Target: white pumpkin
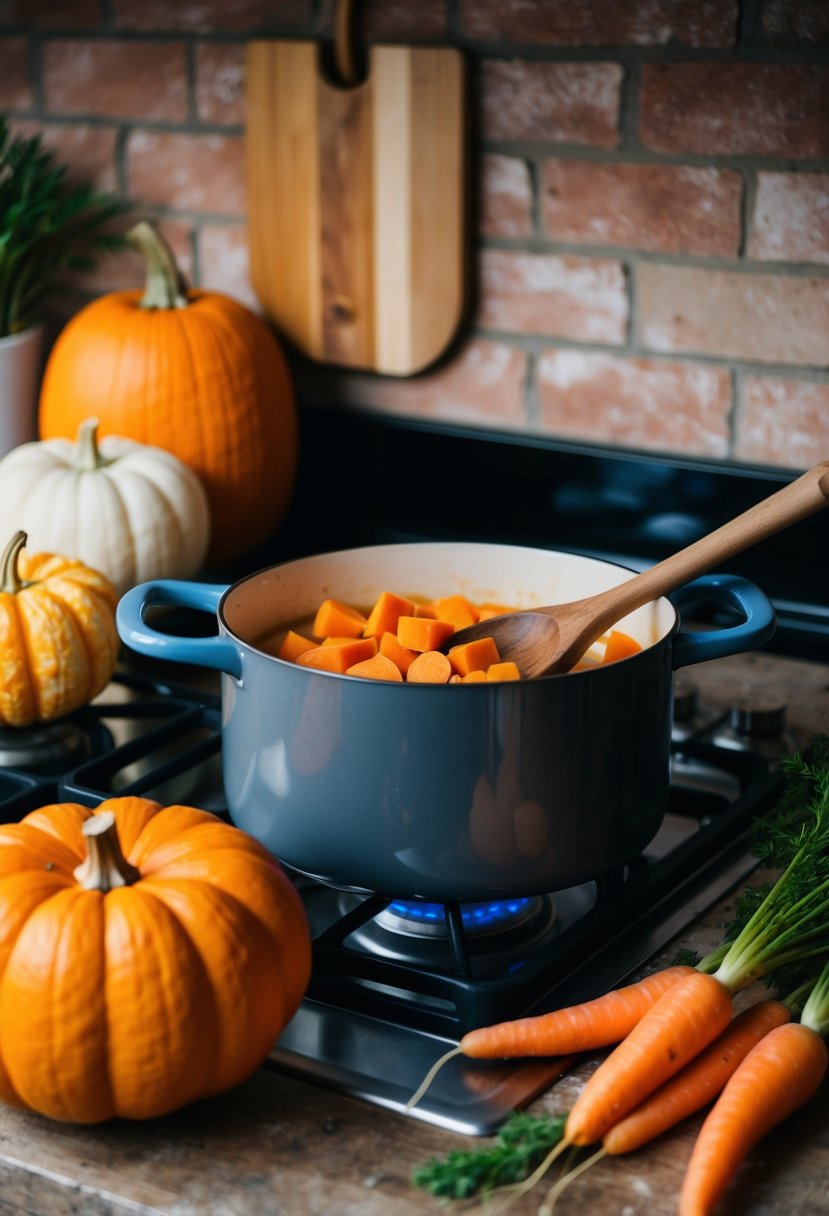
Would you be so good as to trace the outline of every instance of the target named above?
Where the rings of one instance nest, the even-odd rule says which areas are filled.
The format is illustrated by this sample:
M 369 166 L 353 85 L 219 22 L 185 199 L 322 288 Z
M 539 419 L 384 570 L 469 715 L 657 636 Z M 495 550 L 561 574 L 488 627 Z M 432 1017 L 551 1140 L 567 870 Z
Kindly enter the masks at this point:
M 27 532 L 29 548 L 75 558 L 108 576 L 122 594 L 137 583 L 158 578 L 190 578 L 198 572 L 206 556 L 210 530 L 210 514 L 205 490 L 196 474 L 168 451 L 113 435 L 97 443 L 97 419 L 88 419 L 80 425 L 76 442 L 58 438 L 28 443 L 13 449 L 0 460 L 0 535 L 10 535 L 19 530 Z

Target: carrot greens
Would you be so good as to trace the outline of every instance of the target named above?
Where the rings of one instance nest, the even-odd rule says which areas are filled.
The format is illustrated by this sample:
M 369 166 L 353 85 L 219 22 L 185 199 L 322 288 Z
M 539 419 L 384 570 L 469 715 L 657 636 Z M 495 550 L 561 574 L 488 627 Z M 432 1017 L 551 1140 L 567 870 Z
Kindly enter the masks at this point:
M 523 1112 L 513 1112 L 499 1131 L 494 1143 L 471 1150 L 451 1150 L 444 1159 L 434 1158 L 414 1169 L 412 1176 L 413 1184 L 439 1198 L 461 1200 L 480 1194 L 486 1195 L 497 1188 L 523 1181 L 560 1140 L 563 1133 L 566 1116 L 531 1115 Z

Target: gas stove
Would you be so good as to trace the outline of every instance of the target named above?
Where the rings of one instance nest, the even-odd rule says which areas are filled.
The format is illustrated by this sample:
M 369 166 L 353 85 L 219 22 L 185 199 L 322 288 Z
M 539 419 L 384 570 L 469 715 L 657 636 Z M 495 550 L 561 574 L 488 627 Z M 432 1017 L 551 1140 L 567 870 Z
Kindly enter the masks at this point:
M 305 999 L 265 1065 L 401 1113 L 430 1065 L 472 1027 L 589 999 L 635 974 L 703 912 L 747 877 L 755 866 L 746 844 L 751 819 L 772 805 L 782 784 L 775 760 L 792 746 L 785 729 L 785 705 L 741 699 L 724 712 L 710 710 L 683 671 L 676 683 L 669 805 L 663 826 L 642 857 L 600 880 L 549 895 L 477 903 L 440 905 L 345 893 L 292 874 L 305 904 L 314 942 L 313 976 Z M 481 539 L 574 549 L 641 569 L 774 490 L 776 473 L 673 464 L 641 456 L 496 442 L 472 434 L 411 429 L 360 418 L 317 419 L 311 427 L 332 427 L 313 472 L 301 474 L 293 512 L 273 544 L 247 560 L 248 571 L 304 552 L 405 539 Z M 50 801 L 76 801 L 92 806 L 113 795 L 132 794 L 200 806 L 227 820 L 221 771 L 221 711 L 217 686 L 203 676 L 126 657 L 102 698 L 64 721 L 26 731 L 0 732 L 0 816 L 7 823 Z M 486 1134 L 548 1087 L 566 1066 L 560 1060 L 473 1062 L 459 1057 L 446 1067 L 410 1115 L 467 1134 Z M 773 644 L 783 653 L 829 658 L 829 612 L 819 580 L 811 584 L 797 559 L 798 547 L 816 543 L 811 520 L 788 532 L 787 563 L 794 557 L 799 576 L 784 585 L 763 576 L 771 546 L 738 571 L 757 582 L 774 600 L 782 626 Z M 511 465 L 512 504 L 497 518 L 483 518 L 481 503 L 504 493 L 504 461 Z M 333 502 L 350 504 L 324 525 L 310 507 L 324 490 Z M 410 462 L 433 469 L 429 493 L 413 499 Z M 455 474 L 455 507 L 444 493 L 449 451 Z M 211 571 L 211 581 L 234 581 L 240 570 Z M 343 476 L 359 453 L 361 476 L 356 482 Z

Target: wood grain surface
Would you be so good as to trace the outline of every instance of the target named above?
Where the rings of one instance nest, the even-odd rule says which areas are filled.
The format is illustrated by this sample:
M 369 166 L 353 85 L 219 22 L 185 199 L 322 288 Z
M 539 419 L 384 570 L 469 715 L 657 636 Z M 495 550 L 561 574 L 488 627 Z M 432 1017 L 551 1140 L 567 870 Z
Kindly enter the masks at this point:
M 413 374 L 435 361 L 450 342 L 461 322 L 466 296 L 466 122 L 464 61 L 455 48 L 371 46 L 365 80 L 346 88 L 327 79 L 317 42 L 272 40 L 249 42 L 247 53 L 246 144 L 248 227 L 252 283 L 264 310 L 279 331 L 303 353 L 318 361 L 401 376 Z
M 277 1073 L 261 1071 L 236 1090 L 163 1119 L 86 1128 L 61 1125 L 7 1108 L 0 1108 L 0 1215 L 57 1216 L 75 1212 L 90 1216 L 374 1216 L 479 1212 L 471 1203 L 445 1207 L 410 1185 L 411 1168 L 426 1159 L 480 1143 Z M 773 1132 L 752 1152 L 717 1216 L 813 1216 L 829 1210 L 826 1195 L 829 1172 L 829 1084 L 806 1107 Z M 651 1145 L 627 1157 L 603 1162 L 565 1191 L 555 1210 L 559 1216 L 673 1216 L 684 1171 L 702 1116 L 695 1116 Z M 703 664 L 690 672 L 708 706 L 723 707 L 748 690 L 780 690 L 788 697 L 790 728 L 801 746 L 817 731 L 829 733 L 829 667 L 751 653 Z M 718 941 L 732 910 L 730 897 L 685 931 L 652 964 L 668 962 L 680 944 L 704 952 Z M 533 1104 L 530 1110 L 556 1112 L 568 1109 L 597 1059 L 585 1059 Z M 532 1193 L 513 1205 L 511 1216 L 535 1214 L 542 1194 Z

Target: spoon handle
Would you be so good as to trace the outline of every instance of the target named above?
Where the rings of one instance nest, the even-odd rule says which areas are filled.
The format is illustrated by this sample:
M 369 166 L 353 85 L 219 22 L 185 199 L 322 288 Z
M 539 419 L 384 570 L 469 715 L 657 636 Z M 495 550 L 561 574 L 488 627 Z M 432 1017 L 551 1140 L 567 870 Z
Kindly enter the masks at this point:
M 815 466 L 789 484 L 717 529 L 620 586 L 593 598 L 594 605 L 601 611 L 601 601 L 607 598 L 607 612 L 616 620 L 627 613 L 715 568 L 734 555 L 747 549 L 764 539 L 829 505 L 829 460 Z

